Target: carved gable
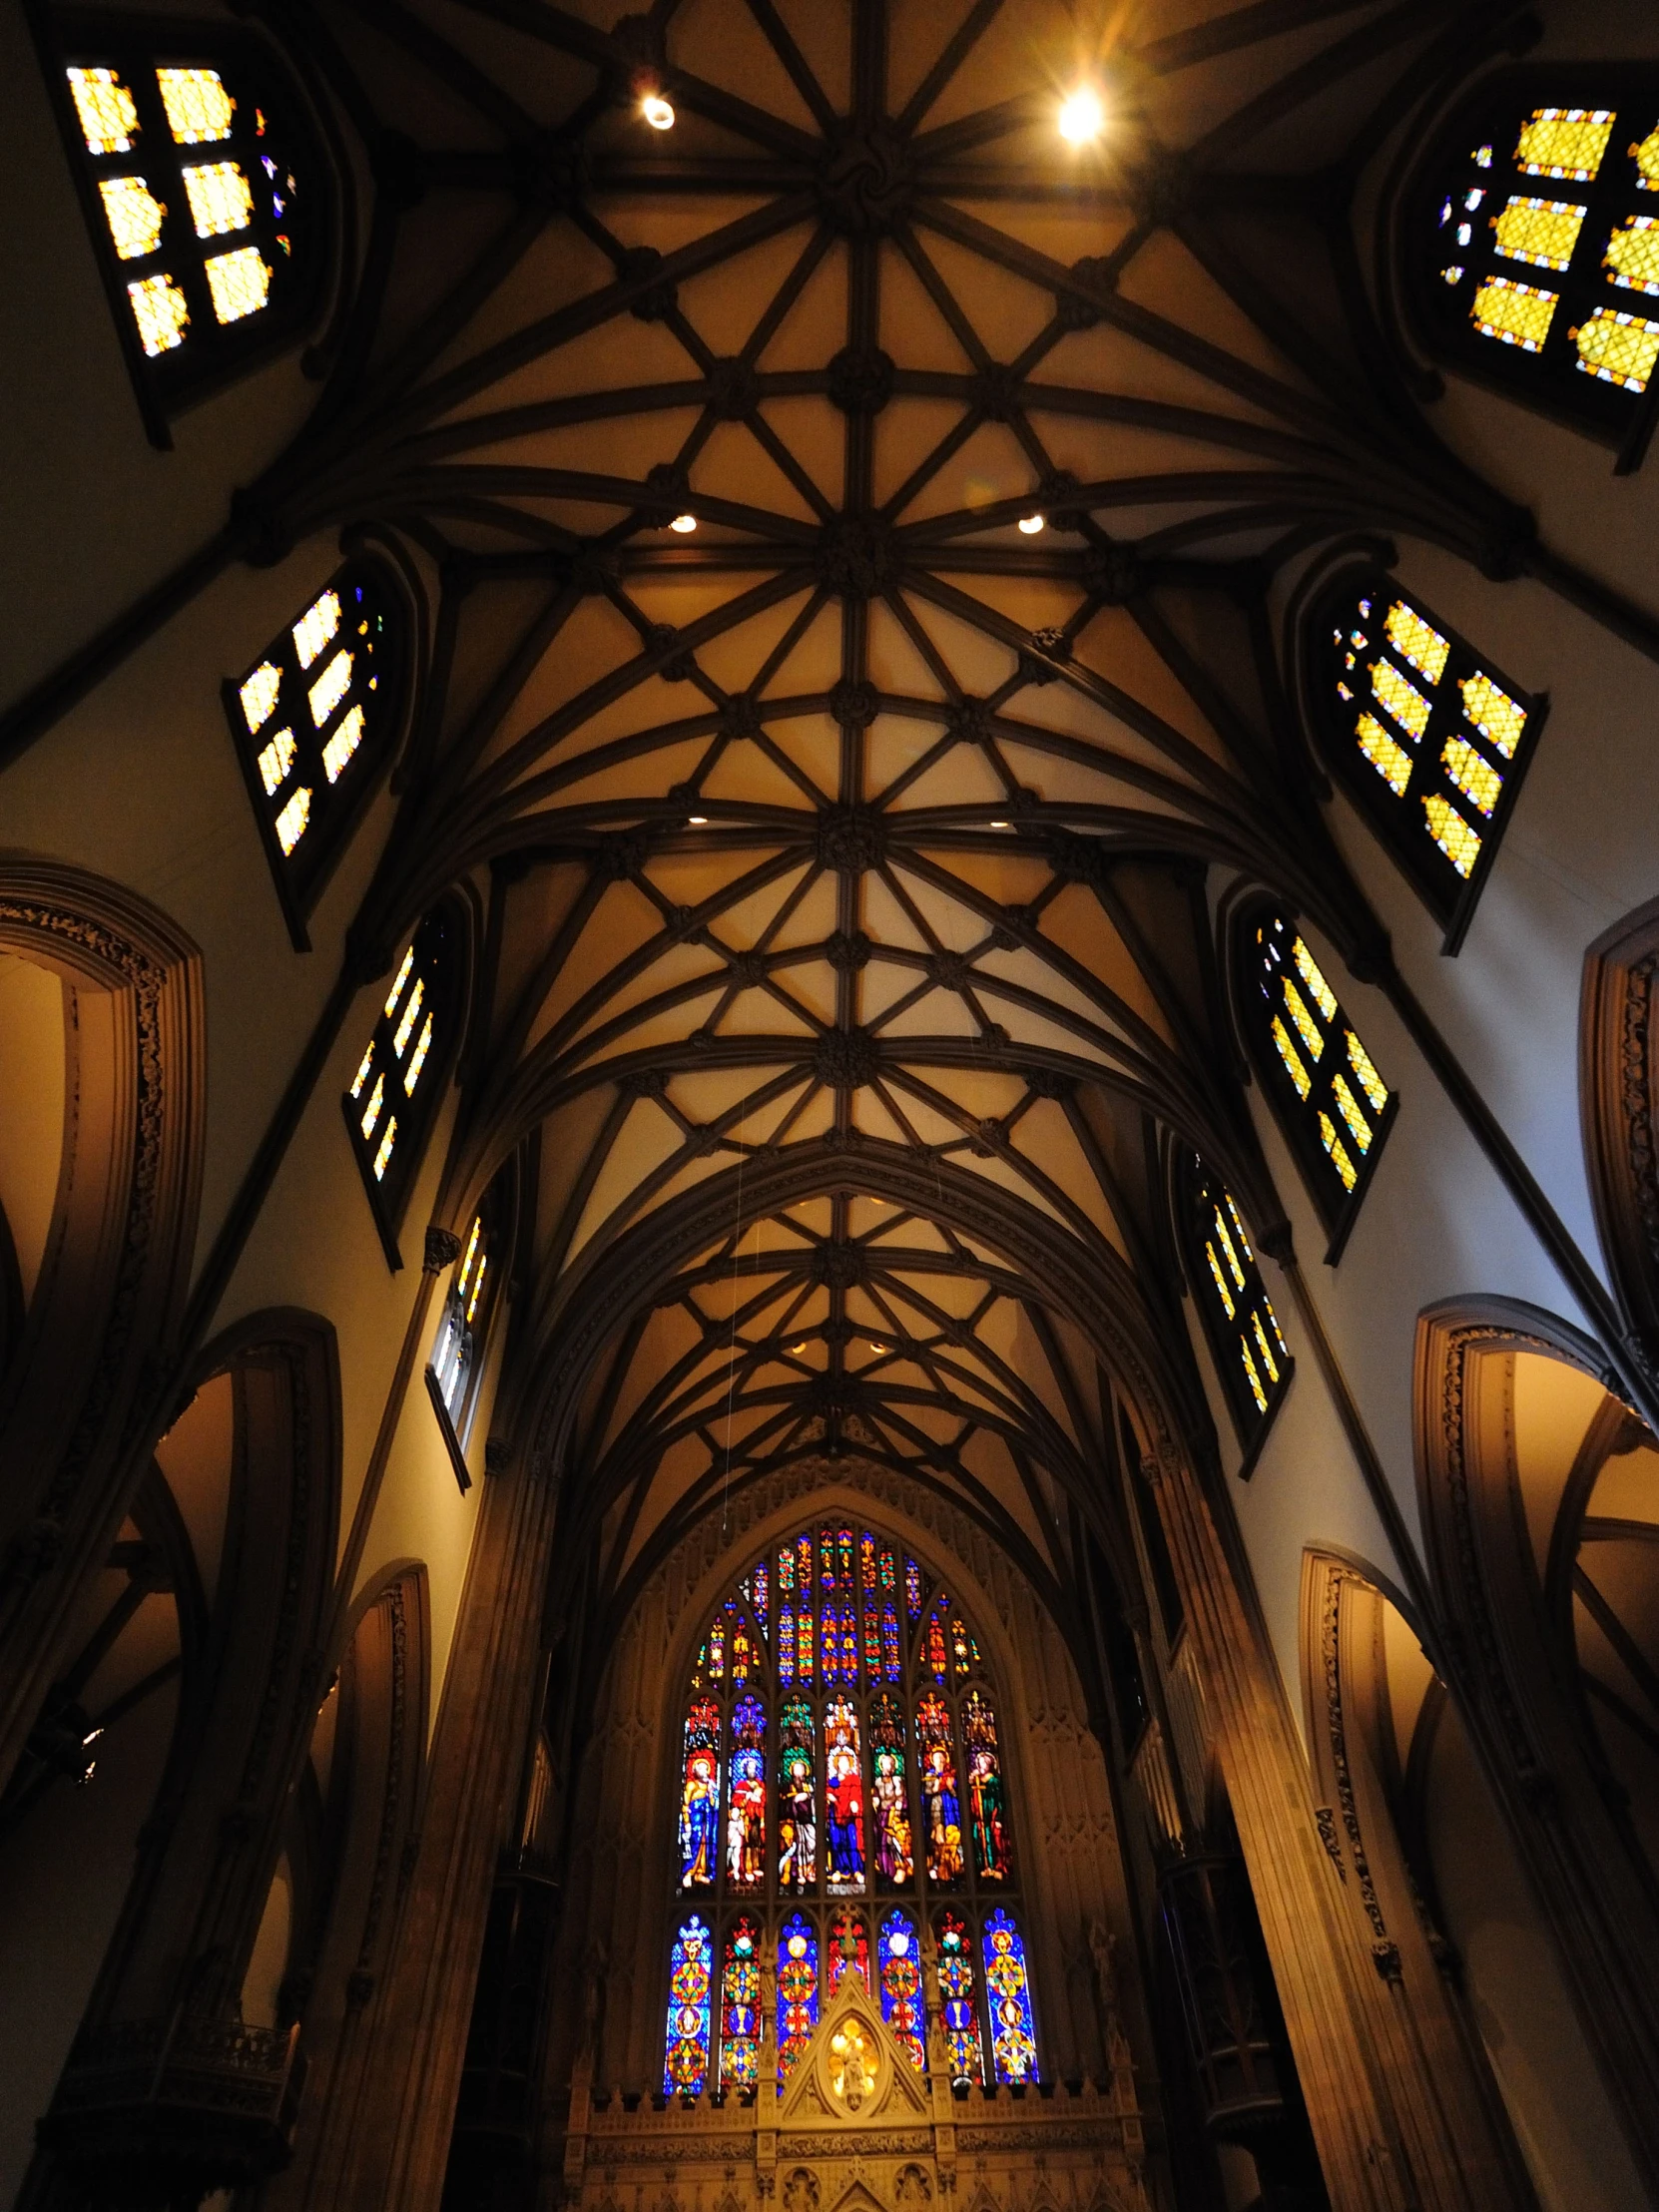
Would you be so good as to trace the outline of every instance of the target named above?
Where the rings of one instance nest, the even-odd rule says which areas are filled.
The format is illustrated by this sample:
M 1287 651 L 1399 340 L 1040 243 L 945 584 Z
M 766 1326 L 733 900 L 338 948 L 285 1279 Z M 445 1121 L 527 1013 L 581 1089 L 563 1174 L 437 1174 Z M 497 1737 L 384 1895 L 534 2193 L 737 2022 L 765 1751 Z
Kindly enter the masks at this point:
M 928 2112 L 924 2086 L 908 2056 L 883 2024 L 879 2008 L 855 1968 L 849 1968 L 796 2067 L 783 2099 L 779 2124 L 822 2123 L 825 2117 L 854 2127 L 914 2123 Z

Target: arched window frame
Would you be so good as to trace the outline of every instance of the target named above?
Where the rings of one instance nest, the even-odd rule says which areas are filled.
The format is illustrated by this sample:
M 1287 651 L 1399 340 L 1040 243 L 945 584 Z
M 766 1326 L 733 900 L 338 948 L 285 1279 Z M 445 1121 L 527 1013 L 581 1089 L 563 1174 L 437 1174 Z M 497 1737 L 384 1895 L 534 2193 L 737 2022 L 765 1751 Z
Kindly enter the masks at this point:
M 1617 449 L 1619 473 L 1640 465 L 1659 406 L 1659 294 L 1642 287 L 1659 279 L 1659 66 L 1614 62 L 1592 65 L 1535 65 L 1498 72 L 1482 81 L 1434 133 L 1403 194 L 1397 237 L 1401 290 L 1411 328 L 1425 352 L 1459 372 L 1585 431 Z M 1611 116 L 1605 148 L 1590 178 L 1560 164 L 1526 163 L 1520 153 L 1522 130 L 1539 111 L 1550 108 Z M 1577 331 L 1612 314 L 1654 326 L 1654 358 L 1641 389 L 1581 367 Z M 1540 342 L 1519 327 L 1500 337 L 1496 319 L 1473 312 L 1490 278 L 1556 297 Z M 1636 281 L 1619 283 L 1605 257 L 1614 237 L 1639 225 L 1652 241 L 1653 255 L 1637 248 L 1642 267 L 1623 271 Z M 1515 221 L 1582 207 L 1585 213 L 1571 238 L 1517 235 Z M 1543 204 L 1510 216 L 1510 243 L 1566 264 L 1563 269 L 1500 251 L 1492 226 L 1514 200 Z M 1520 312 L 1542 313 L 1520 296 Z
M 1293 1378 L 1295 1365 L 1281 1330 L 1240 1209 L 1223 1182 L 1196 1154 L 1187 1154 L 1179 1165 L 1176 1181 L 1179 1238 L 1184 1267 L 1243 1454 L 1239 1477 L 1247 1480 Z M 1214 1224 L 1219 1209 L 1225 1226 L 1225 1240 Z
M 722 2057 L 723 1965 L 734 1929 L 748 1922 L 780 1969 L 778 2004 L 790 2002 L 780 1945 L 791 1935 L 805 1937 L 813 1988 L 798 1997 L 797 2038 L 803 2045 L 840 1978 L 839 1932 L 845 1927 L 867 1967 L 866 1985 L 902 2044 L 925 2051 L 927 2020 L 908 2013 L 914 1997 L 901 1964 L 894 1971 L 893 1915 L 906 1917 L 917 1943 L 941 1945 L 950 1919 L 960 1936 L 951 1988 L 923 1985 L 927 2006 L 940 1997 L 954 2076 L 994 2084 L 997 2046 L 982 1953 L 994 1913 L 1004 1911 L 1020 1929 L 1028 1977 L 1035 1902 L 1021 1871 L 1030 1864 L 1017 1835 L 1018 1776 L 1010 1772 L 1006 1703 L 950 1577 L 943 1577 L 910 1545 L 861 1516 L 822 1512 L 781 1532 L 722 1592 L 707 1616 L 671 1718 L 667 1803 L 670 1852 L 664 1957 L 664 2093 L 675 2093 L 672 1953 L 694 1914 L 709 1932 L 714 1970 L 704 2077 L 708 2087 L 754 2094 L 751 2076 L 727 2074 Z M 758 1887 L 731 1881 L 729 1824 L 734 1712 L 745 1695 L 765 1700 L 765 1836 Z M 837 1885 L 830 1873 L 827 1774 L 831 1738 L 830 1706 L 847 1699 L 856 1711 L 864 1813 L 864 1881 L 861 1890 Z M 780 1862 L 785 1705 L 802 1695 L 810 1700 L 816 1825 L 814 1879 L 803 1889 L 783 1880 Z M 878 1877 L 872 1708 L 881 1695 L 893 1697 L 903 1717 L 904 1807 L 910 1825 L 911 1875 L 896 1885 Z M 933 1694 L 949 1715 L 962 1871 L 941 1883 L 931 1879 L 917 1704 Z M 777 1588 L 780 1552 L 800 1553 L 810 1538 L 815 1582 L 812 1682 L 779 1679 L 777 1664 L 785 1596 Z M 825 1678 L 822 1666 L 824 1532 L 852 1535 L 853 1675 Z M 994 1721 L 999 1828 L 1008 1879 L 988 1878 L 979 1868 L 967 1709 L 976 1695 Z M 712 1815 L 700 1796 L 691 1836 L 694 1864 L 712 1836 L 716 1869 L 710 1883 L 682 1881 L 689 1762 L 699 1754 L 715 1762 L 719 1788 Z M 863 1538 L 873 1539 L 878 1606 L 886 1601 L 882 1554 L 894 1562 L 893 1600 L 902 1630 L 897 1679 L 892 1678 L 878 1620 L 873 1644 L 866 1627 Z M 741 1681 L 733 1673 L 739 1627 L 753 1656 Z M 761 2028 L 744 2019 L 745 2064 Z M 1038 1999 L 1027 1978 L 1023 1999 L 1029 2024 Z M 1036 2079 L 1041 2047 L 1039 2018 L 1035 2053 L 1023 2078 Z M 838 1580 L 828 1591 L 836 1611 L 844 1593 Z M 943 1650 L 943 1681 L 927 1654 Z
M 1442 929 L 1442 953 L 1455 955 L 1472 919 L 1549 711 L 1549 695 L 1529 692 L 1372 558 L 1345 560 L 1315 581 L 1293 606 L 1291 647 L 1304 714 L 1318 754 Z M 1521 712 L 1521 727 L 1509 755 L 1471 718 L 1462 686 L 1481 676 Z M 1427 800 L 1442 802 L 1478 836 L 1479 847 L 1465 876 L 1437 841 L 1424 807 Z M 1482 768 L 1502 780 L 1487 817 L 1451 779 L 1445 751 L 1454 744 L 1466 747 L 1464 776 L 1478 777 Z M 1435 641 L 1425 665 L 1415 664 L 1387 636 L 1389 613 L 1402 604 Z M 1393 715 L 1376 687 L 1391 688 L 1398 678 L 1430 709 L 1419 737 Z M 1361 748 L 1369 741 L 1382 766 Z M 1370 672 L 1383 663 L 1381 679 Z
M 335 178 L 302 95 L 272 47 L 253 30 L 206 22 L 35 6 L 27 10 L 148 437 L 161 449 L 171 448 L 170 418 L 282 351 L 314 321 L 333 268 Z M 228 132 L 222 137 L 181 143 L 170 126 L 156 75 L 165 68 L 214 70 L 237 106 Z M 94 152 L 71 85 L 70 70 L 112 70 L 130 95 L 139 127 L 125 146 Z M 183 171 L 236 162 L 252 198 L 235 228 L 200 237 Z M 151 199 L 163 208 L 152 249 L 122 258 L 101 186 L 123 177 L 142 178 Z M 249 248 L 269 274 L 265 303 L 228 321 L 221 321 L 206 265 Z M 190 312 L 179 342 L 148 352 L 130 285 L 163 276 Z
M 1327 969 L 1285 908 L 1263 898 L 1243 907 L 1234 920 L 1230 961 L 1236 1008 L 1252 1065 L 1327 1234 L 1327 1264 L 1336 1265 L 1353 1227 L 1397 1111 L 1398 1094 L 1387 1087 L 1350 1015 L 1330 987 Z M 1322 1044 L 1317 1055 L 1311 1048 L 1309 1028 Z
M 461 1253 L 449 1270 L 425 1372 L 426 1386 L 462 1492 L 469 1490 L 472 1477 L 465 1457 L 488 1360 L 492 1328 L 505 1291 L 516 1226 L 517 1172 L 511 1161 L 488 1187 L 461 1238 Z
M 447 897 L 427 913 L 395 961 L 359 1061 L 341 1102 L 348 1137 L 389 1267 L 401 1269 L 398 1231 L 460 1044 L 467 994 L 470 931 L 461 900 Z M 382 1160 L 389 1118 L 398 1121 L 396 1136 Z M 367 1114 L 377 1084 L 381 1085 L 379 1111 Z M 412 1021 L 407 1017 L 418 983 L 420 1000 Z M 432 1032 L 423 1052 L 420 1041 L 429 1021 Z M 412 1088 L 407 1078 L 420 1055 Z
M 223 704 L 279 902 L 295 950 L 309 950 L 307 922 L 402 736 L 409 696 L 414 625 L 405 586 L 383 560 L 361 554 L 346 560 L 276 635 L 250 667 L 222 684 Z M 336 671 L 344 655 L 347 679 L 341 686 Z

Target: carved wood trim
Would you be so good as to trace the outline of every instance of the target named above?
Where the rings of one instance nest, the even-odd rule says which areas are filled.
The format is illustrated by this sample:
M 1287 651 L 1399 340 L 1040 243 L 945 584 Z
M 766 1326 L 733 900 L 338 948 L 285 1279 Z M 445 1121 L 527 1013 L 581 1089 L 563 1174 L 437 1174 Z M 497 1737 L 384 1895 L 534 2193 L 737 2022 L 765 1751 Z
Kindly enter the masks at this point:
M 1659 1366 L 1659 1139 L 1654 1124 L 1655 1080 L 1654 978 L 1659 966 L 1659 898 L 1634 911 L 1593 943 L 1585 954 L 1580 1007 L 1580 1104 L 1586 1167 L 1599 1236 L 1613 1287 L 1649 1361 Z

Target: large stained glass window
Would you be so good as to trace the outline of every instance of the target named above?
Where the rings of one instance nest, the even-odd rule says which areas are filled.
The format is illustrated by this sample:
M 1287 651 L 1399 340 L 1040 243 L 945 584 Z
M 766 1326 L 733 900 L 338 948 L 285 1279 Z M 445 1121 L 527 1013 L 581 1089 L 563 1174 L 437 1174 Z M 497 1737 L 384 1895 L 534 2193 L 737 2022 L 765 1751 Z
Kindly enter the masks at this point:
M 1331 1238 L 1327 1259 L 1336 1260 L 1392 1120 L 1395 1101 L 1302 933 L 1275 908 L 1262 905 L 1244 915 L 1236 937 L 1240 999 L 1255 1064 Z
M 226 711 L 285 918 L 296 947 L 306 949 L 305 921 L 370 792 L 396 732 L 403 694 L 403 613 L 383 567 L 371 560 L 347 562 L 272 642 L 254 665 L 223 686 Z
M 168 444 L 167 416 L 304 324 L 317 297 L 328 234 L 321 165 L 297 102 L 262 47 L 206 29 L 181 44 L 174 25 L 147 34 L 139 18 L 119 31 L 106 19 L 109 36 L 71 41 L 63 73 L 61 114 L 74 150 L 98 249 L 153 439 Z
M 665 2093 L 699 2094 L 708 2079 L 710 2040 L 712 1937 L 708 1925 L 695 1913 L 681 1927 L 674 1940 L 671 1958 L 664 2083 Z
M 945 1580 L 901 1544 L 862 1524 L 825 1519 L 774 1545 L 731 1585 L 707 1619 L 682 1712 L 674 1824 L 671 1979 L 682 1972 L 687 1910 L 699 1914 L 718 1987 L 702 2029 L 701 2079 L 744 2094 L 754 2088 L 766 2027 L 775 2031 L 780 2080 L 786 2080 L 848 1971 L 857 1973 L 914 2065 L 926 2066 L 930 2020 L 937 2019 L 953 2079 L 1025 2081 L 1036 2074 L 1036 2043 L 1020 1931 L 1018 1873 L 999 1707 L 975 1630 Z M 776 2021 L 762 2018 L 765 1957 L 776 1960 Z M 1018 1963 L 1019 1989 L 1008 1993 L 1009 1967 L 990 1972 L 992 1937 Z M 685 2042 L 672 2001 L 665 2079 Z
M 436 1106 L 441 1079 L 456 1044 L 460 993 L 460 919 L 446 904 L 428 913 L 398 961 L 386 996 L 342 1101 L 346 1125 L 389 1262 L 398 1267 L 397 1224 Z
M 1439 137 L 1421 178 L 1411 215 L 1413 294 L 1424 337 L 1435 353 L 1589 426 L 1622 446 L 1625 465 L 1635 465 L 1646 430 L 1640 402 L 1659 369 L 1659 70 L 1622 66 L 1588 72 L 1529 68 L 1490 80 Z
M 1184 1243 L 1190 1287 L 1199 1307 L 1215 1363 L 1249 1460 L 1288 1384 L 1293 1367 L 1240 1210 L 1223 1183 L 1195 1156 L 1188 1160 L 1183 1178 Z
M 1542 722 L 1542 706 L 1381 570 L 1347 568 L 1313 604 L 1308 679 L 1325 755 L 1345 788 L 1380 833 L 1445 932 L 1444 950 L 1457 950 Z

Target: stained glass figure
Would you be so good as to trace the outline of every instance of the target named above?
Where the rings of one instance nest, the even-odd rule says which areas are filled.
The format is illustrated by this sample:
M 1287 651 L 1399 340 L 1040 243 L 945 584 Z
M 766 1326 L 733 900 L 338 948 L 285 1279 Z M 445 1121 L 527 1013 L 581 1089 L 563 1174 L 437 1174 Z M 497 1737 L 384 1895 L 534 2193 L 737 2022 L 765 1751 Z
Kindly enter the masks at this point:
M 817 2026 L 819 2013 L 818 1939 L 811 1923 L 798 1911 L 787 1920 L 780 1934 L 778 1951 L 778 2051 L 780 2084 L 786 2079 L 805 2050 Z
M 864 1890 L 866 1874 L 865 1855 L 864 1794 L 857 1713 L 849 1698 L 831 1699 L 825 1715 L 826 1758 L 827 1882 L 830 1894 L 847 1894 Z
M 708 2079 L 712 1965 L 712 1936 L 702 1919 L 694 1914 L 680 1929 L 672 1949 L 664 2084 L 664 2094 L 700 2095 Z
M 904 1754 L 904 1722 L 897 1698 L 884 1691 L 871 1701 L 869 1721 L 873 1771 L 870 1812 L 876 1871 L 880 1885 L 890 1890 L 906 1889 L 912 1884 L 914 1869 L 912 1832 Z
M 1309 945 L 1282 914 L 1264 907 L 1240 935 L 1241 950 L 1249 962 L 1242 995 L 1265 1086 L 1331 1233 L 1348 1223 L 1350 1200 L 1377 1154 L 1391 1116 L 1391 1098 L 1363 1042 L 1339 1003 Z M 1287 1016 L 1298 1032 L 1295 1043 L 1287 1032 Z
M 679 1836 L 682 1889 L 713 1888 L 717 1864 L 720 1796 L 720 1710 L 711 1698 L 697 1698 L 689 1708 L 684 1733 L 684 1758 Z
M 763 1890 L 766 1876 L 766 1839 L 765 1710 L 759 1698 L 751 1694 L 739 1698 L 732 1712 L 732 1745 L 727 1822 L 727 1886 L 732 1892 L 745 1893 Z
M 830 1992 L 832 1997 L 838 1992 L 842 1978 L 848 1966 L 855 1968 L 867 1992 L 871 1990 L 868 1951 L 868 1934 L 862 1914 L 842 1908 L 830 1916 L 828 1954 Z
M 1036 2067 L 1036 2047 L 1023 1942 L 1014 1920 L 1000 1907 L 986 1921 L 983 1937 L 984 1966 L 992 2018 L 992 2052 L 997 2082 L 1020 2083 L 1033 2077 Z
M 787 1701 L 781 1717 L 779 1765 L 779 1889 L 786 1894 L 804 1894 L 817 1885 L 817 1801 L 814 1754 L 815 1734 L 812 1708 L 804 1698 Z
M 859 1574 L 860 1584 L 867 1601 L 873 1598 L 876 1588 L 877 1566 L 877 1549 L 874 1535 L 867 1529 L 861 1533 L 859 1541 Z
M 966 1926 L 960 1915 L 947 1911 L 940 1916 L 937 1928 L 938 1955 L 937 1968 L 942 2021 L 953 2081 L 979 2082 L 983 2077 L 982 2041 L 975 1994 L 973 1954 Z
M 963 1865 L 960 1797 L 950 1713 L 941 1696 L 930 1691 L 923 1694 L 916 1706 L 916 1737 L 923 1799 L 927 1873 L 930 1881 L 941 1887 L 953 1887 L 962 1879 Z
M 758 1925 L 746 1915 L 735 1922 L 725 1943 L 721 1987 L 720 2030 L 720 2080 L 723 2088 L 754 2086 L 758 2078 L 758 2058 L 763 2031 Z
M 883 2020 L 919 2072 L 925 2068 L 924 2002 L 922 1992 L 919 1949 L 915 1928 L 908 1916 L 894 1910 L 881 1923 L 879 1940 L 880 1997 Z
M 962 1729 L 967 1758 L 969 1811 L 976 1873 L 980 1881 L 1005 1882 L 1008 1874 L 1008 1851 L 1003 1809 L 1003 1788 L 994 1711 L 984 1693 L 976 1688 L 969 1693 L 962 1706 Z

